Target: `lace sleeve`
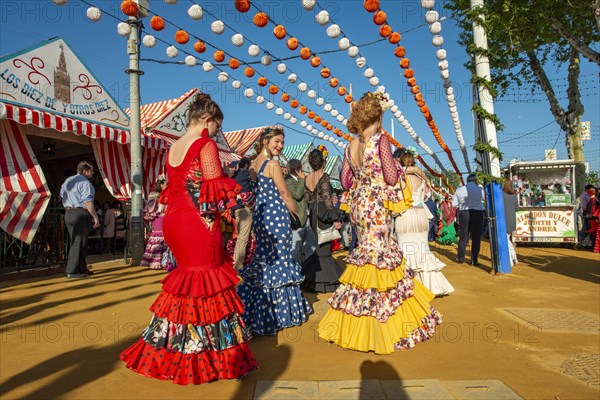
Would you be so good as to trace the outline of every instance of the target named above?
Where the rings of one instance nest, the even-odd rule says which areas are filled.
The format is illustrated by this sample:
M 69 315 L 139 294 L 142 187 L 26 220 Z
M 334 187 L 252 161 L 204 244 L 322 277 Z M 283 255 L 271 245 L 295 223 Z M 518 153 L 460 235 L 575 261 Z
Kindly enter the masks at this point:
M 219 178 L 223 176 L 223 173 L 219 157 L 218 149 L 216 144 L 212 139 L 205 144 L 201 148 L 199 156 L 202 175 L 204 180 L 207 180 Z
M 327 209 L 332 209 L 333 207 L 330 178 L 328 174 L 323 174 L 323 176 L 320 180 L 318 184 L 318 189 L 319 199 L 317 199 L 325 205 Z
M 350 156 L 348 151 L 346 151 L 343 162 L 340 177 L 342 188 L 346 190 L 350 189 L 353 185 L 355 177 L 352 169 L 350 163 L 349 158 Z
M 389 138 L 385 135 L 382 135 L 379 146 L 379 154 L 382 165 L 382 169 L 384 178 L 387 184 L 391 186 L 395 185 L 398 181 L 398 173 L 397 164 L 393 157 L 390 146 Z

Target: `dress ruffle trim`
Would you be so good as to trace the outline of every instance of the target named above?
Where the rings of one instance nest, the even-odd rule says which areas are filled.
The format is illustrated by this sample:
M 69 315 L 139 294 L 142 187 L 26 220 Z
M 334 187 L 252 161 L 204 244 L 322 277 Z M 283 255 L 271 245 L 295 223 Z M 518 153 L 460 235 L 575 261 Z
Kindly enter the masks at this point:
M 207 180 L 203 180 L 200 190 L 199 198 L 199 202 L 201 205 L 201 212 L 206 213 L 221 211 L 235 207 L 237 204 L 236 197 L 242 187 L 233 179 L 226 177 L 219 178 Z
M 120 358 L 126 363 L 128 368 L 144 376 L 164 380 L 171 380 L 178 385 L 199 384 L 220 380 L 240 378 L 258 367 L 257 363 L 249 348 L 247 342 L 223 351 L 209 351 L 200 353 L 186 354 L 179 352 L 172 352 L 162 348 L 155 348 L 141 339 L 120 354 Z
M 166 292 L 161 292 L 150 308 L 150 311 L 158 317 L 167 319 L 175 323 L 201 325 L 216 323 L 232 313 L 242 314 L 244 310 L 244 306 L 234 289 L 232 288 L 220 292 L 210 297 L 201 298 L 189 296 L 179 296 Z
M 291 257 L 286 260 L 279 260 L 279 264 L 275 265 L 263 264 L 258 261 L 258 256 L 255 255 L 252 262 L 247 266 L 240 269 L 239 273 L 243 280 L 245 285 L 271 289 L 284 287 L 288 285 L 298 285 L 303 282 L 304 277 L 300 272 L 299 266 Z
M 358 266 L 353 264 L 347 264 L 345 271 L 340 278 L 340 282 L 347 285 L 351 285 L 360 289 L 374 289 L 381 292 L 390 290 L 396 287 L 397 284 L 404 279 L 413 279 L 416 275 L 414 271 L 402 265 L 392 270 L 386 269 L 380 269 L 371 264 L 366 264 L 362 266 Z
M 162 290 L 174 295 L 198 297 L 210 297 L 221 291 L 232 288 L 241 280 L 229 263 L 226 263 L 216 268 L 209 268 L 197 270 L 192 270 L 177 268 L 171 272 L 161 281 L 163 285 Z
M 360 244 L 347 256 L 346 261 L 347 263 L 359 266 L 369 264 L 381 269 L 391 270 L 403 265 L 403 257 L 400 248 L 395 241 L 391 240 L 390 239 L 388 247 L 378 249 L 370 248 Z
M 344 268 L 337 263 L 331 256 L 319 257 L 316 252 L 303 262 L 301 272 L 304 277 L 304 280 L 301 285 L 302 289 L 307 289 L 311 291 L 324 293 L 335 291 L 339 285 L 339 280 L 341 275 L 344 271 Z
M 368 316 L 357 317 L 339 310 L 330 309 L 319 323 L 319 336 L 325 340 L 334 343 L 344 348 L 366 352 L 372 351 L 378 354 L 388 354 L 398 349 L 407 349 L 433 336 L 435 329 L 442 321 L 442 316 L 426 302 L 416 296 L 407 299 L 384 324 L 375 318 Z

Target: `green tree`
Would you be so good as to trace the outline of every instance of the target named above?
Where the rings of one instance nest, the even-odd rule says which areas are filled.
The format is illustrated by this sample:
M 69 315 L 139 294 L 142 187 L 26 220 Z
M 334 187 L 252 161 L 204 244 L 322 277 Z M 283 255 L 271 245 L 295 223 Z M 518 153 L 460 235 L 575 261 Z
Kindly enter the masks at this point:
M 598 172 L 599 171 L 591 171 L 587 174 L 585 183 L 586 185 L 589 184 L 593 185 L 597 188 L 600 183 L 600 176 Z
M 579 85 L 581 57 L 600 65 L 600 54 L 591 47 L 600 40 L 600 0 L 485 0 L 483 11 L 484 19 L 480 20 L 478 16 L 481 10 L 470 10 L 470 0 L 449 0 L 444 6 L 452 12 L 452 17 L 461 29 L 460 43 L 465 46 L 471 54 L 488 54 L 492 71 L 492 86 L 488 88 L 494 94 L 505 94 L 509 88 L 531 86 L 532 90 L 539 89 L 545 94 L 555 120 L 566 135 L 566 145 L 570 158 L 580 163 L 577 168 L 578 194 L 583 188 L 585 171 L 583 147 L 580 126 L 581 118 L 584 112 Z M 561 103 L 552 82 L 545 71 L 549 68 L 555 70 L 566 64 L 567 99 Z M 489 50 L 474 48 L 472 34 L 472 22 L 477 19 L 486 28 Z M 473 60 L 465 65 L 474 72 Z M 479 79 L 473 78 L 479 84 L 487 84 Z

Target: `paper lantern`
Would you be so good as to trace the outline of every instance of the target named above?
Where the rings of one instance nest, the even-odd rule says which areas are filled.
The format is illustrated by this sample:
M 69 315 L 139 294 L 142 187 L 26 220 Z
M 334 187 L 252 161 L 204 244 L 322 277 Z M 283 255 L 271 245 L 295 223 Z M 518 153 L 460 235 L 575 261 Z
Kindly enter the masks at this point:
M 347 50 L 350 46 L 350 42 L 345 36 L 338 41 L 338 47 L 342 50 Z
M 349 56 L 353 58 L 357 56 L 359 53 L 359 48 L 356 46 L 352 46 L 347 50 L 348 56 Z
M 298 48 L 299 43 L 297 39 L 293 37 L 290 37 L 286 42 L 287 47 L 291 50 L 294 50 Z
M 299 111 L 302 114 L 306 114 L 307 112 L 307 107 L 305 106 L 300 106 Z
M 366 65 L 366 61 L 365 57 L 358 57 L 355 62 L 357 67 L 360 68 L 364 68 Z
M 316 128 L 312 130 L 312 134 L 315 135 L 321 135 L 318 137 L 321 137 L 321 139 L 324 135 L 324 133 L 319 131 Z
M 261 76 L 261 77 L 258 78 L 257 82 L 259 86 L 263 87 L 267 85 L 268 81 L 266 78 Z
M 334 145 L 339 145 L 340 143 L 341 142 L 337 139 L 336 139 L 333 141 Z
M 120 22 L 117 26 L 117 31 L 120 36 L 129 36 L 131 32 L 131 26 L 128 24 L 124 22 Z
M 422 101 L 418 101 L 417 104 L 419 107 L 424 106 L 422 105 L 426 105 L 425 104 L 424 100 L 420 100 Z
M 379 80 L 378 77 L 375 76 L 369 79 L 369 81 L 370 85 L 373 86 L 377 86 L 379 84 Z
M 307 96 L 311 99 L 317 98 L 316 97 L 316 91 L 311 89 L 311 90 L 308 91 Z
M 235 81 L 232 81 L 232 87 L 235 89 L 239 89 L 241 86 L 241 82 L 237 80 L 233 80 Z
M 440 49 L 436 51 L 436 58 L 439 60 L 445 60 L 447 55 L 446 50 L 442 49 Z
M 277 115 L 281 115 L 285 112 L 284 111 L 282 108 L 278 107 L 275 111 L 275 112 Z
M 121 4 L 121 9 L 124 14 L 133 17 L 137 16 L 139 10 L 138 6 L 136 2 L 132 0 L 124 0 Z
M 270 110 L 274 108 L 274 104 L 270 102 L 267 102 L 266 104 L 266 108 Z
M 249 66 L 247 67 L 246 67 L 244 71 L 244 75 L 247 77 L 251 77 L 254 76 L 255 72 L 253 68 Z
M 338 79 L 334 77 L 329 80 L 329 85 L 333 88 L 337 87 L 339 83 Z
M 416 85 L 417 83 L 416 79 L 414 77 L 407 79 L 407 85 L 410 87 L 412 87 Z
M 396 113 L 394 112 L 398 111 L 398 107 L 399 106 L 395 105 L 391 107 L 390 110 L 392 113 Z
M 282 25 L 278 25 L 274 28 L 273 32 L 275 37 L 280 40 L 284 38 L 286 38 L 285 37 L 287 33 L 285 27 Z
M 314 121 L 316 124 L 317 122 L 317 124 L 322 122 L 322 118 L 321 117 L 317 115 L 318 116 L 315 116 Z
M 290 118 L 290 123 L 295 124 L 297 122 L 297 118 L 293 116 Z
M 177 2 L 177 0 L 165 0 L 163 1 L 167 4 L 176 4 Z
M 311 119 L 315 118 L 316 114 L 312 111 L 309 111 L 307 115 L 308 118 Z
M 437 34 L 441 32 L 442 28 L 442 26 L 440 22 L 433 22 L 429 27 L 429 31 L 433 34 Z
M 165 27 L 165 23 L 162 17 L 158 16 L 153 16 L 150 21 L 150 25 L 152 29 L 156 31 L 160 31 L 164 29 Z
M 253 16 L 253 23 L 257 26 L 262 28 L 266 26 L 267 25 L 269 20 L 267 15 L 263 12 L 259 12 Z
M 185 59 L 185 64 L 188 66 L 193 67 L 197 65 L 197 61 L 195 57 L 191 55 L 188 55 Z
M 369 12 L 374 12 L 379 9 L 380 5 L 380 1 L 378 0 L 365 0 L 363 3 L 364 8 Z
M 298 84 L 298 90 L 302 92 L 305 92 L 308 88 L 307 84 L 304 82 L 300 82 L 302 83 Z
M 421 0 L 421 6 L 426 9 L 430 9 L 434 7 L 435 3 L 435 0 Z
M 156 44 L 156 39 L 154 36 L 150 35 L 145 35 L 142 40 L 142 44 L 143 43 L 145 47 L 151 48 L 155 46 Z
M 285 102 L 289 101 L 290 97 L 290 95 L 286 93 L 283 93 L 281 97 L 281 99 L 284 103 Z
M 260 50 L 259 46 L 253 44 L 249 46 L 248 50 L 248 54 L 253 57 L 255 57 L 259 55 L 260 54 Z
M 336 117 L 340 116 L 339 111 L 335 109 L 333 109 L 330 114 L 333 116 L 331 117 Z
M 290 102 L 290 106 L 293 108 L 297 108 L 299 105 L 299 101 L 295 99 L 294 99 Z
M 237 33 L 233 35 L 231 39 L 233 45 L 237 47 L 239 47 L 243 46 L 244 42 L 244 37 L 241 33 Z
M 269 93 L 273 94 L 273 95 L 278 93 L 279 90 L 277 86 L 275 85 L 271 85 L 269 88 Z
M 193 4 L 188 10 L 188 14 L 191 18 L 195 20 L 199 20 L 201 19 L 203 15 L 203 11 L 200 5 L 196 4 Z
M 339 114 L 336 119 L 339 121 L 337 122 L 341 122 L 345 120 L 344 119 L 343 115 Z
M 282 74 L 286 72 L 287 71 L 287 67 L 286 64 L 282 63 L 279 63 L 276 68 L 278 73 Z
M 437 35 L 432 38 L 432 44 L 437 47 L 439 47 L 443 45 L 444 41 L 443 36 Z
M 228 63 L 228 64 L 231 69 L 235 69 L 239 68 L 240 64 L 240 63 L 237 59 L 233 58 L 231 58 Z
M 209 62 L 207 61 L 203 63 L 202 67 L 205 72 L 209 72 L 213 69 L 213 65 Z
M 392 34 L 392 29 L 389 24 L 385 24 L 380 27 L 379 33 L 381 37 L 386 38 Z
M 324 109 L 326 112 L 330 112 L 332 109 L 332 108 L 331 104 L 327 103 L 329 104 L 325 104 Z
M 53 1 L 56 5 L 61 6 L 65 5 L 67 2 L 67 0 L 53 0 Z
M 201 54 L 205 52 L 206 50 L 206 44 L 202 41 L 197 41 L 194 45 L 193 47 L 195 51 Z
M 91 21 L 96 22 L 100 20 L 102 16 L 102 13 L 100 9 L 96 7 L 89 7 L 86 12 L 87 17 L 91 20 Z
M 316 1 L 314 0 L 302 0 L 302 6 L 305 10 L 309 11 L 313 10 L 316 4 Z
M 310 49 L 306 47 L 303 47 L 300 51 L 300 55 L 303 60 L 306 60 L 310 58 L 311 54 Z
M 416 93 L 415 95 L 414 93 L 414 98 L 416 102 L 419 102 L 423 100 L 423 98 L 422 93 Z
M 325 134 L 322 132 L 318 132 L 317 134 L 319 138 L 324 138 Z
M 327 68 L 322 68 L 320 72 L 321 77 L 324 78 L 329 78 L 330 76 L 330 70 Z
M 399 58 L 400 58 L 404 57 L 405 53 L 405 48 L 402 46 L 397 46 L 394 52 L 395 56 Z
M 342 122 L 342 124 L 346 126 L 347 124 L 347 119 L 344 119 Z
M 303 120 L 300 122 L 300 126 L 303 128 L 306 128 L 307 124 L 307 122 Z
M 213 57 L 216 62 L 223 62 L 225 58 L 225 56 L 224 51 L 220 50 L 218 50 L 214 52 Z
M 315 101 L 317 105 L 322 106 L 324 103 L 324 99 L 321 97 L 320 97 L 315 100 Z
M 441 77 L 444 79 L 448 79 L 449 77 L 449 70 L 445 69 L 440 72 Z
M 225 28 L 225 26 L 223 22 L 219 20 L 217 20 L 211 23 L 211 30 L 216 34 L 221 34 L 224 32 Z
M 438 68 L 441 70 L 448 69 L 449 65 L 447 60 L 443 60 L 439 62 L 438 63 Z
M 312 67 L 318 67 L 321 63 L 320 57 L 316 56 L 315 56 L 311 58 L 310 63 Z
M 347 92 L 346 88 L 344 86 L 340 86 L 337 91 L 339 96 L 344 96 Z
M 330 124 L 325 120 L 324 120 L 322 121 L 321 122 L 321 126 L 325 128 Z
M 420 92 L 420 87 L 417 85 L 415 85 L 411 87 L 410 90 L 412 94 L 416 94 Z
M 438 21 L 439 17 L 439 13 L 437 11 L 433 10 L 428 10 L 425 15 L 425 19 L 427 23 L 432 24 L 437 21 Z
M 289 83 L 293 83 L 297 82 L 297 78 L 298 79 L 296 74 L 294 73 L 293 73 L 289 75 L 288 78 L 287 77 Z
M 228 81 L 229 77 L 228 73 L 223 71 L 221 72 L 220 72 L 218 76 L 218 80 L 223 83 Z
M 258 97 L 257 95 L 256 101 L 258 104 L 262 104 L 265 100 L 265 98 L 264 97 L 259 95 Z
M 271 65 L 272 63 L 272 58 L 270 55 L 266 54 L 261 58 L 261 64 L 267 66 Z
M 174 46 L 170 46 L 166 49 L 166 53 L 168 57 L 174 58 L 178 56 L 178 49 Z
M 401 68 L 405 69 L 409 67 L 410 65 L 410 60 L 407 58 L 402 58 L 399 63 Z
M 374 76 L 374 70 L 371 68 L 367 68 L 363 73 L 366 78 L 370 78 Z
M 386 22 L 387 18 L 387 14 L 384 11 L 380 10 L 376 12 L 373 17 L 373 22 L 377 25 L 382 25 Z
M 388 41 L 392 44 L 396 44 L 400 42 L 401 38 L 401 37 L 400 33 L 396 32 L 392 32 L 388 37 Z
M 329 13 L 325 10 L 321 10 L 315 17 L 316 21 L 321 25 L 326 25 L 329 21 L 330 20 Z
M 243 93 L 244 93 L 244 96 L 248 98 L 252 98 L 254 95 L 254 90 L 251 88 L 246 88 Z
M 249 0 L 235 0 L 234 5 L 237 11 L 241 12 L 239 13 L 244 13 L 248 11 L 250 8 L 251 7 L 250 2 Z
M 189 40 L 189 34 L 184 30 L 177 30 L 175 34 L 175 41 L 180 44 L 186 44 Z
M 339 26 L 336 24 L 331 24 L 326 30 L 326 34 L 331 38 L 336 38 L 341 34 L 341 30 Z

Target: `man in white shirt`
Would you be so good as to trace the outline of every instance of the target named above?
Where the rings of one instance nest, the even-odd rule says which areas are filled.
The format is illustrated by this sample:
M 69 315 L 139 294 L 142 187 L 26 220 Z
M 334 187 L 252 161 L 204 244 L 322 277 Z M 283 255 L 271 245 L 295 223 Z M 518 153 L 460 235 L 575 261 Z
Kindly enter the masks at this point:
M 457 207 L 457 214 L 459 225 L 459 235 L 457 263 L 465 263 L 465 256 L 466 248 L 470 235 L 471 239 L 471 265 L 475 266 L 479 265 L 478 261 L 484 218 L 484 191 L 482 187 L 477 184 L 477 179 L 475 174 L 470 174 L 467 178 L 467 184 L 458 188 L 454 194 L 452 202 L 453 206 Z

